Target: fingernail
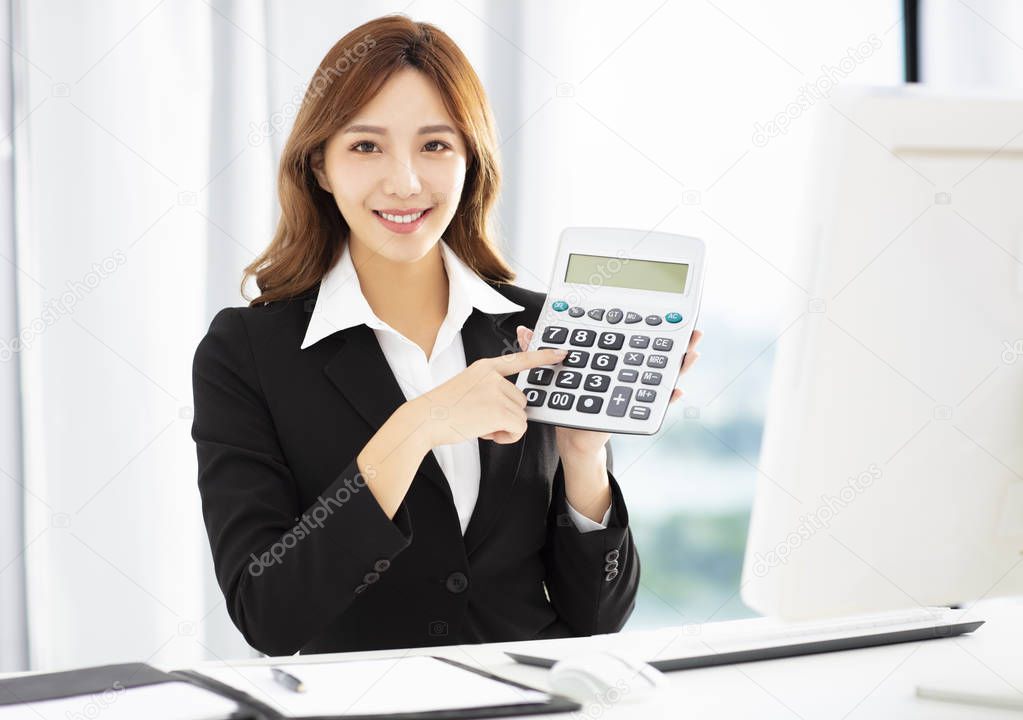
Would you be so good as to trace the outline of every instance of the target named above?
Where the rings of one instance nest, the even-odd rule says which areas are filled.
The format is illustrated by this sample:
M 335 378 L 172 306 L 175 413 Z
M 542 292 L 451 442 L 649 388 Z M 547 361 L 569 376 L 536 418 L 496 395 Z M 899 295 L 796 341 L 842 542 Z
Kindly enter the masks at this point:
M 554 352 L 558 355 L 566 355 L 568 354 L 568 350 L 564 349 L 555 349 Z

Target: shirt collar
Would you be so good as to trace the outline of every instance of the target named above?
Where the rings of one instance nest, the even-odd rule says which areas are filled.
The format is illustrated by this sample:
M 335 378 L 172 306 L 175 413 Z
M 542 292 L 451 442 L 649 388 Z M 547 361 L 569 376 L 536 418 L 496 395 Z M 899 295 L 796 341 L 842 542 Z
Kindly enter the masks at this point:
M 346 241 L 340 258 L 321 280 L 317 297 L 306 333 L 300 348 L 304 349 L 337 332 L 363 323 L 372 329 L 381 329 L 398 333 L 376 316 L 363 294 Z M 525 310 L 524 306 L 517 304 L 506 298 L 489 285 L 461 260 L 442 238 L 439 242 L 449 284 L 449 298 L 447 315 L 436 340 L 438 345 L 460 329 L 475 307 L 486 313 L 505 313 Z

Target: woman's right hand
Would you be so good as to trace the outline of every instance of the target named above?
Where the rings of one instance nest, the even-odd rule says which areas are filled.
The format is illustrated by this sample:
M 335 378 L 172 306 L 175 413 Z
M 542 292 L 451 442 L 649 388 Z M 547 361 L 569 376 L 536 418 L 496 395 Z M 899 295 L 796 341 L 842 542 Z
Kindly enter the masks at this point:
M 551 348 L 542 350 L 525 351 L 477 360 L 446 382 L 410 401 L 424 421 L 420 429 L 424 434 L 431 449 L 439 445 L 452 444 L 476 438 L 488 439 L 501 444 L 510 444 L 518 441 L 527 429 L 526 400 L 524 393 L 505 377 L 540 366 L 558 364 L 568 352 Z

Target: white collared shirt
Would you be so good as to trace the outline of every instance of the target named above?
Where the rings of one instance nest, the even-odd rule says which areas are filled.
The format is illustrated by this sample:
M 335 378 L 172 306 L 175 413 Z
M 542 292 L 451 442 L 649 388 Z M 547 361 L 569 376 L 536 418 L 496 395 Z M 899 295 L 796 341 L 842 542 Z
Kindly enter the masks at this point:
M 449 297 L 447 314 L 438 332 L 430 359 L 426 357 L 421 347 L 377 317 L 363 294 L 346 241 L 341 257 L 322 279 L 318 295 L 301 348 L 305 349 L 335 332 L 364 323 L 372 329 L 406 399 L 410 400 L 446 382 L 467 367 L 461 333 L 461 329 L 475 307 L 486 313 L 501 313 L 519 311 L 526 308 L 509 300 L 492 288 L 458 257 L 442 238 L 439 242 L 449 283 Z M 481 467 L 477 438 L 461 442 L 437 446 L 432 450 L 447 479 L 453 496 L 463 536 L 478 498 Z M 583 515 L 566 502 L 569 513 L 578 529 L 583 532 L 607 528 L 611 507 L 599 524 Z

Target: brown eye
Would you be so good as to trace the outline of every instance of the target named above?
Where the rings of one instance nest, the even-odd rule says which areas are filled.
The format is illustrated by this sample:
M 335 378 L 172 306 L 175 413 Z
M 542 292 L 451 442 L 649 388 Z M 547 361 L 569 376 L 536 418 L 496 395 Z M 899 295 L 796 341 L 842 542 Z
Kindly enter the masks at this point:
M 359 150 L 360 147 L 366 146 L 375 147 L 375 144 L 369 141 L 362 141 L 352 146 L 351 150 L 362 153 L 365 152 L 374 152 L 371 150 Z
M 433 145 L 441 146 L 437 149 L 447 149 L 449 146 L 445 143 L 441 141 L 429 141 L 423 148 L 428 148 Z

